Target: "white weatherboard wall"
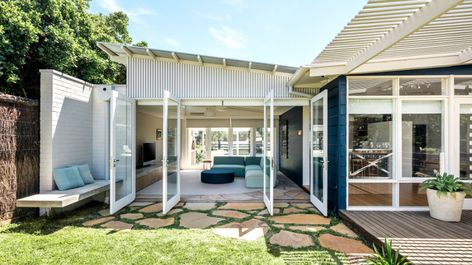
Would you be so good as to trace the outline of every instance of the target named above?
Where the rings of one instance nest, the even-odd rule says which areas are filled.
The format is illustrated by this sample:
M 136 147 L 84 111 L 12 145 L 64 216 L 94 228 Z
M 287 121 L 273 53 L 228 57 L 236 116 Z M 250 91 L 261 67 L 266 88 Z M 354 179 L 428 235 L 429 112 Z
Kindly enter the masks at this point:
M 92 97 L 92 85 L 82 80 L 70 76 L 54 70 L 41 70 L 41 80 L 40 85 L 41 89 L 40 120 L 40 192 L 53 190 L 55 187 L 53 179 L 53 169 L 55 168 L 86 163 L 92 166 L 93 149 L 92 148 L 92 132 L 93 128 L 92 121 L 93 106 Z
M 162 90 L 168 90 L 176 97 L 184 99 L 213 99 L 217 98 L 226 99 L 233 99 L 237 98 L 246 99 L 254 98 L 263 99 L 270 90 L 274 88 L 274 96 L 277 98 L 291 98 L 287 84 L 292 74 L 266 72 L 262 71 L 203 65 L 197 63 L 179 62 L 149 59 L 137 57 L 128 57 L 127 74 L 128 96 L 137 99 L 154 99 L 163 97 Z

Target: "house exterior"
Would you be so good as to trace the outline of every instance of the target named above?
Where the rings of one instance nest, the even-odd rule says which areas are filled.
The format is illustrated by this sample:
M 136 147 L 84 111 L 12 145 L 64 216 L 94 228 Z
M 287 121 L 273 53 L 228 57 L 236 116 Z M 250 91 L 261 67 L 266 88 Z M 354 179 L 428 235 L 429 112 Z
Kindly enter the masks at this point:
M 248 128 L 250 138 L 246 155 L 264 157 L 264 201 L 271 213 L 274 201 L 274 176 L 280 171 L 297 177 L 299 185 L 308 187 L 312 203 L 324 214 L 341 209 L 354 210 L 427 210 L 426 195 L 418 185 L 437 171 L 451 173 L 472 184 L 472 36 L 470 14 L 471 0 L 391 1 L 382 2 L 371 0 L 359 13 L 311 63 L 300 68 L 108 43 L 97 44 L 114 61 L 125 65 L 127 70 L 127 84 L 120 86 L 90 85 L 53 71 L 42 71 L 41 190 L 48 191 L 54 188 L 51 176 L 52 168 L 79 161 L 91 164 L 93 174 L 110 181 L 110 202 L 113 213 L 136 198 L 137 163 L 144 157 L 138 131 L 148 123 L 143 116 L 159 112 L 154 122 L 162 124 L 163 198 L 165 212 L 180 200 L 179 169 L 192 167 L 193 152 L 190 129 L 199 128 L 208 135 L 212 128 L 225 128 L 228 136 L 226 153 L 240 155 L 238 128 Z M 80 124 L 61 122 L 69 119 L 80 120 Z M 472 199 L 467 198 L 465 208 L 472 208 Z M 72 155 L 67 144 L 76 144 Z M 294 141 L 300 143 L 300 148 L 289 145 Z M 203 107 L 207 108 L 199 118 L 197 114 Z M 259 148 L 256 139 L 263 139 Z M 209 116 L 208 109 L 217 110 Z

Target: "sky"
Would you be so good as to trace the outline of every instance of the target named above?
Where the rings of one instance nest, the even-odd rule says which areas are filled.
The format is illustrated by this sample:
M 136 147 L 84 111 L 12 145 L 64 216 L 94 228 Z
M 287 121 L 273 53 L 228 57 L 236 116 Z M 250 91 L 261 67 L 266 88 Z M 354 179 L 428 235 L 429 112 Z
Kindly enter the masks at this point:
M 122 11 L 129 15 L 129 31 L 134 43 L 142 40 L 146 41 L 151 48 L 237 59 L 291 66 L 298 66 L 309 64 L 337 34 L 362 8 L 368 0 L 182 0 L 92 0 L 89 12 L 107 14 L 111 12 Z

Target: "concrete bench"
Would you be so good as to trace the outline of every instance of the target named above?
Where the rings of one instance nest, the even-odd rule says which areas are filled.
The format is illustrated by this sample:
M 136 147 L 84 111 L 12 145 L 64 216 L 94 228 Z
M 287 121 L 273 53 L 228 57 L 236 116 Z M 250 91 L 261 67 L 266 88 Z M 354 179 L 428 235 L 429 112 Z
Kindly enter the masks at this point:
M 77 188 L 63 191 L 57 190 L 52 191 L 44 193 L 34 195 L 17 200 L 16 205 L 18 207 L 23 207 L 56 208 L 63 208 L 67 206 L 83 200 L 98 194 L 105 191 L 109 190 L 109 180 L 98 180 L 93 183 Z

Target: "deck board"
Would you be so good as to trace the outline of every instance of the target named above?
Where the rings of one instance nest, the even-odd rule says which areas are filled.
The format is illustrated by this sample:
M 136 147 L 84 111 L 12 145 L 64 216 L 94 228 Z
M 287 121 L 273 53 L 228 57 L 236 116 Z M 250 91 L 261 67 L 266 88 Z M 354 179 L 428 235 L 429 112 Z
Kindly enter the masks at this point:
M 472 211 L 463 211 L 462 222 L 454 223 L 450 223 L 437 220 L 430 217 L 428 212 L 405 212 L 383 211 L 344 211 L 340 211 L 340 216 L 357 231 L 364 235 L 367 239 L 381 245 L 385 237 L 391 239 L 395 248 L 401 248 L 401 253 L 409 258 L 409 260 L 415 264 L 472 264 Z

